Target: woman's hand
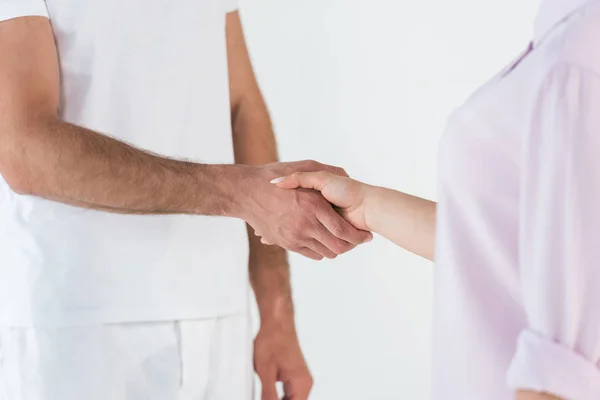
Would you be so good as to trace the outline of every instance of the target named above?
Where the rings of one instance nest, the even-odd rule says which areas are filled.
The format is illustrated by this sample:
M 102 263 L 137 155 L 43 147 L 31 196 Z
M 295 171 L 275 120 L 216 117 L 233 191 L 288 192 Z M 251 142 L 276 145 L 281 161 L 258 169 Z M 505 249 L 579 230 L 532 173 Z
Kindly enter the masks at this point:
M 281 188 L 290 189 L 305 188 L 319 191 L 325 199 L 335 206 L 339 211 L 341 215 L 359 230 L 370 231 L 365 218 L 365 202 L 370 186 L 347 177 L 340 176 L 325 172 L 299 172 L 287 177 L 279 178 L 272 181 L 276 185 Z
M 342 216 L 358 230 L 377 233 L 392 241 L 404 249 L 433 261 L 434 257 L 435 241 L 436 203 L 417 197 L 390 189 L 368 185 L 344 176 L 338 176 L 325 172 L 308 173 L 300 172 L 287 177 L 275 179 L 272 183 L 281 188 L 292 189 L 302 188 L 320 191 L 324 198 L 336 207 Z

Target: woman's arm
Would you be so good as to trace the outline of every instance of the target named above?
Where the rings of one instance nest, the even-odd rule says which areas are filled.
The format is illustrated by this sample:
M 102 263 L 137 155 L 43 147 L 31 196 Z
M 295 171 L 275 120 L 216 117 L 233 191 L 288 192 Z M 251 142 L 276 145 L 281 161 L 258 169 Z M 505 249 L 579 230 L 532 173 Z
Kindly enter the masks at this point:
M 385 188 L 368 185 L 346 177 L 337 176 L 324 172 L 315 173 L 299 173 L 273 181 L 278 187 L 289 189 L 306 188 L 320 191 L 325 198 L 339 209 L 341 214 L 358 229 L 375 232 L 385 237 L 405 249 L 430 260 L 434 261 L 436 203 L 400 192 Z
M 434 262 L 435 245 L 436 203 L 431 201 L 387 188 L 369 186 L 366 191 L 364 214 L 367 229 L 385 237 L 405 249 Z

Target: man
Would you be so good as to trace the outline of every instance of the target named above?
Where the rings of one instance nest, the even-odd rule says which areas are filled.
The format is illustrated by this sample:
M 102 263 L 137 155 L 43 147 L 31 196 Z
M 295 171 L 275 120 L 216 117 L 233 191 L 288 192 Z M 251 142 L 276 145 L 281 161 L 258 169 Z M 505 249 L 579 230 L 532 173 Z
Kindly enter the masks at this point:
M 287 398 L 306 400 L 312 380 L 296 338 L 286 256 L 281 248 L 263 246 L 251 228 L 271 242 L 315 259 L 334 257 L 371 238 L 370 234 L 354 229 L 319 195 L 313 192 L 290 192 L 276 188 L 269 180 L 294 172 L 325 169 L 339 173 L 344 171 L 311 162 L 278 164 L 270 120 L 249 62 L 235 0 L 0 0 L 0 278 L 0 393 L 9 400 L 145 400 L 240 400 L 252 398 L 251 350 L 247 311 L 247 256 L 243 219 L 250 225 L 250 276 L 260 308 L 261 329 L 254 346 L 254 364 L 263 384 L 262 399 L 276 400 L 275 381 L 283 380 Z

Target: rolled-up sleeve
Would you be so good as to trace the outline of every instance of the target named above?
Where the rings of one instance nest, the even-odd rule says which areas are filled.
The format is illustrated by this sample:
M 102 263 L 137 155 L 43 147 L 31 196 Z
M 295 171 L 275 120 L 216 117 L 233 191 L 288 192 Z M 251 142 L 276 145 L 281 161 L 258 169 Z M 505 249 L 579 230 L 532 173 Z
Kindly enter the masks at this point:
M 600 117 L 600 77 L 595 73 L 575 65 L 561 65 L 555 67 L 547 76 L 538 94 L 530 126 L 523 149 L 520 222 L 519 259 L 524 307 L 527 315 L 528 328 L 520 334 L 516 352 L 508 373 L 508 381 L 511 388 L 545 392 L 570 400 L 587 400 L 600 399 Z
M 48 13 L 45 1 L 43 0 L 0 0 L 0 21 L 4 21 L 16 18 L 28 16 L 37 16 L 48 17 Z

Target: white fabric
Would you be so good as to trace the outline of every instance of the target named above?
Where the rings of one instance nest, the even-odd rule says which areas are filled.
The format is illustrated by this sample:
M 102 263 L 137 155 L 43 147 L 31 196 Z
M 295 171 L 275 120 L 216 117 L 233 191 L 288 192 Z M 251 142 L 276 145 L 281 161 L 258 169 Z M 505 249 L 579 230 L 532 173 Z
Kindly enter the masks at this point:
M 535 46 L 478 91 L 451 117 L 440 147 L 438 228 L 436 247 L 436 295 L 433 399 L 467 399 L 512 400 L 516 389 L 527 389 L 554 394 L 568 400 L 589 400 L 600 398 L 600 105 L 600 1 L 549 0 L 543 3 L 536 25 Z
M 231 219 L 187 216 L 126 216 L 77 208 L 37 198 L 16 195 L 0 177 L 0 324 L 15 326 L 46 326 L 122 322 L 192 319 L 232 314 L 245 309 L 247 304 L 247 234 L 243 222 Z M 225 15 L 235 4 L 229 0 L 127 0 L 46 0 L 60 57 L 61 87 L 60 117 L 66 121 L 99 131 L 161 155 L 210 163 L 232 163 L 234 159 L 232 146 L 225 29 Z M 41 12 L 45 7 L 42 0 L 0 0 L 0 16 L 5 18 Z
M 223 0 L 225 4 L 225 8 L 226 12 L 232 12 L 237 10 L 239 6 L 239 0 Z
M 189 321 L 103 325 L 79 327 L 37 328 L 0 328 L 0 400 L 251 400 L 253 391 L 252 344 L 248 318 L 244 313 L 236 316 L 213 319 Z
M 8 20 L 24 16 L 37 16 L 48 17 L 48 14 L 44 0 L 0 0 L 0 21 Z

